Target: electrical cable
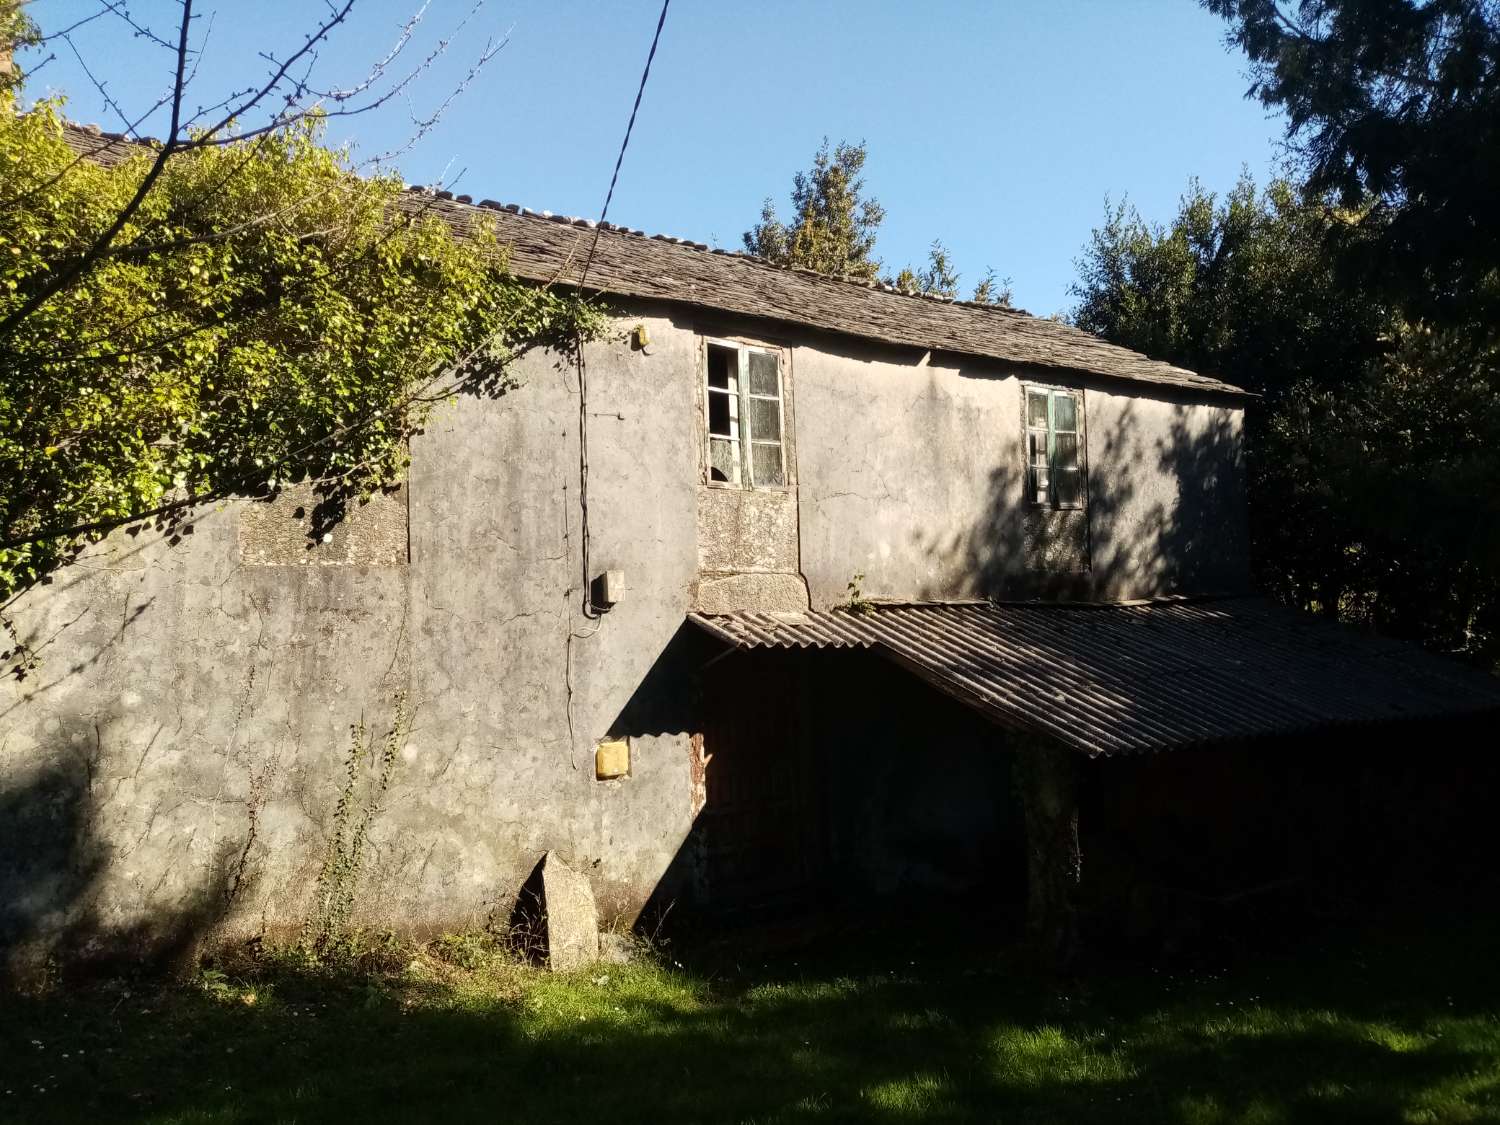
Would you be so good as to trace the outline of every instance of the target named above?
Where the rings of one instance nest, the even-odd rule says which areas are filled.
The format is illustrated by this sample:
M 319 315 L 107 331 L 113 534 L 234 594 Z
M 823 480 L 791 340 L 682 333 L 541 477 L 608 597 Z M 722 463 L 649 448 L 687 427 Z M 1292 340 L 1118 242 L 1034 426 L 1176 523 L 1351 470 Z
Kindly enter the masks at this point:
M 578 378 L 579 412 L 579 491 L 582 585 L 582 612 L 586 618 L 598 620 L 603 614 L 595 611 L 591 601 L 590 548 L 588 501 L 588 418 L 587 373 L 582 334 L 575 331 L 575 353 Z M 579 277 L 578 288 L 582 294 L 597 249 L 633 130 L 667 15 L 670 0 L 664 0 L 622 142 L 587 257 Z M 565 680 L 567 720 L 572 767 L 577 769 L 573 716 L 572 643 L 575 638 L 586 639 L 598 631 L 598 625 L 587 634 L 578 634 L 569 623 L 565 649 Z
M 575 334 L 575 348 L 579 401 L 579 493 L 582 581 L 582 610 L 585 617 L 592 619 L 601 616 L 594 608 L 591 601 L 590 544 L 588 502 L 588 434 L 587 371 L 581 334 Z M 659 17 L 600 215 L 578 285 L 579 290 L 583 291 L 597 249 L 620 173 L 667 16 L 670 0 L 664 0 Z

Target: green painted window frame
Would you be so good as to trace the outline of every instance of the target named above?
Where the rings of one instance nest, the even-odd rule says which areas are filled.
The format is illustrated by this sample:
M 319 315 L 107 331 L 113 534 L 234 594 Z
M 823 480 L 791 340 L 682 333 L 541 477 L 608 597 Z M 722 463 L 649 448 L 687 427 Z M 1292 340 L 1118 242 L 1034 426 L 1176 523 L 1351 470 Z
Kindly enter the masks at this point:
M 1023 396 L 1023 423 L 1025 435 L 1026 493 L 1028 502 L 1035 507 L 1057 510 L 1084 510 L 1087 502 L 1087 479 L 1084 462 L 1084 398 L 1081 391 L 1063 388 L 1026 385 Z M 1070 491 L 1060 483 L 1070 476 L 1074 479 L 1070 499 L 1062 498 Z M 1044 412 L 1033 411 L 1034 399 L 1045 403 Z M 1072 414 L 1072 428 L 1064 424 L 1068 413 Z M 1059 402 L 1067 402 L 1071 409 L 1060 409 Z M 1066 452 L 1071 437 L 1071 458 Z

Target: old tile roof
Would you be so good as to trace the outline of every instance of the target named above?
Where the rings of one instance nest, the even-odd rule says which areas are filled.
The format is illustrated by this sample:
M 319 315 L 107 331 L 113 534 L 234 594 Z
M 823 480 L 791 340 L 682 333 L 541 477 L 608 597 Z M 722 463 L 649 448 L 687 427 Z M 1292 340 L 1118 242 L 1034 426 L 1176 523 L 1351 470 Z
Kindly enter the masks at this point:
M 614 295 L 672 302 L 725 313 L 763 318 L 891 344 L 1000 361 L 1042 371 L 1073 372 L 1216 395 L 1246 396 L 1240 388 L 1109 343 L 1069 325 L 1014 310 L 902 293 L 886 286 L 831 278 L 805 270 L 778 266 L 754 256 L 709 248 L 703 244 L 608 224 L 599 229 L 592 222 L 444 192 L 434 194 L 413 187 L 402 200 L 405 210 L 435 214 L 463 235 L 481 218 L 493 225 L 500 240 L 509 247 L 510 270 L 528 281 L 576 284 L 597 234 L 598 242 L 587 278 L 588 286 Z M 67 140 L 80 154 L 107 164 L 117 163 L 138 150 L 136 142 L 89 127 L 69 126 Z
M 881 654 L 1002 725 L 1050 737 L 1094 757 L 1153 751 L 1385 721 L 1500 713 L 1500 681 L 1442 657 L 1248 597 L 1106 605 L 980 603 L 880 605 L 867 614 L 835 611 L 800 614 L 689 615 L 694 624 L 737 648 L 864 648 Z

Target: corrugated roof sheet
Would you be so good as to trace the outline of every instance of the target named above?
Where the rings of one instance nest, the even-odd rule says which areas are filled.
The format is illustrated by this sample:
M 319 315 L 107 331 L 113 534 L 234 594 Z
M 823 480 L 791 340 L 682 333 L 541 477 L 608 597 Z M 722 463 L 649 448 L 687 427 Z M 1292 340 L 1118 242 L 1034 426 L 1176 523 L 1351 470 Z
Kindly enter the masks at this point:
M 875 650 L 1001 724 L 1045 735 L 1091 755 L 1138 753 L 1273 735 L 1302 733 L 1339 725 L 1500 712 L 1500 680 L 1401 642 L 1385 640 L 1251 597 L 1095 606 L 1055 604 L 940 604 L 880 605 L 864 615 L 841 610 L 802 614 L 690 615 L 690 621 L 738 648 L 861 648 Z
M 617 295 L 686 304 L 719 312 L 769 319 L 892 344 L 997 360 L 1036 368 L 1074 372 L 1214 394 L 1244 396 L 1240 388 L 1109 343 L 1069 325 L 1012 310 L 902 293 L 889 287 L 835 279 L 806 270 L 777 266 L 754 256 L 710 248 L 702 243 L 604 224 L 588 277 L 589 287 Z M 595 237 L 596 223 L 463 196 L 412 189 L 402 202 L 408 210 L 434 213 L 463 235 L 480 219 L 493 225 L 500 240 L 510 248 L 509 266 L 517 277 L 538 282 L 577 283 Z M 69 126 L 66 136 L 75 151 L 101 163 L 116 164 L 138 151 L 137 142 L 89 127 Z

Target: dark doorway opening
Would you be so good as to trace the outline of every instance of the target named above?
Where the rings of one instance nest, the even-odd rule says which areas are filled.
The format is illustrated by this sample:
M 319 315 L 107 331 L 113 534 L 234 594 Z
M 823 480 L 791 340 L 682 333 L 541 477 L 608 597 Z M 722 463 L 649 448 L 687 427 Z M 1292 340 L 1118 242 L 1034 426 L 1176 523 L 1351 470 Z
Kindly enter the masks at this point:
M 714 916 L 725 920 L 825 913 L 855 915 L 867 910 L 943 912 L 953 907 L 1018 914 L 1025 895 L 1024 834 L 1004 731 L 873 652 L 753 650 L 729 653 L 703 670 L 703 805 L 695 831 L 701 858 L 700 895 Z
M 704 717 L 701 755 L 704 773 L 704 804 L 695 830 L 701 835 L 705 894 L 717 909 L 731 913 L 785 912 L 810 906 L 824 874 L 826 851 L 819 836 L 819 780 L 807 731 L 804 663 L 780 652 L 734 652 L 705 669 L 703 683 Z

